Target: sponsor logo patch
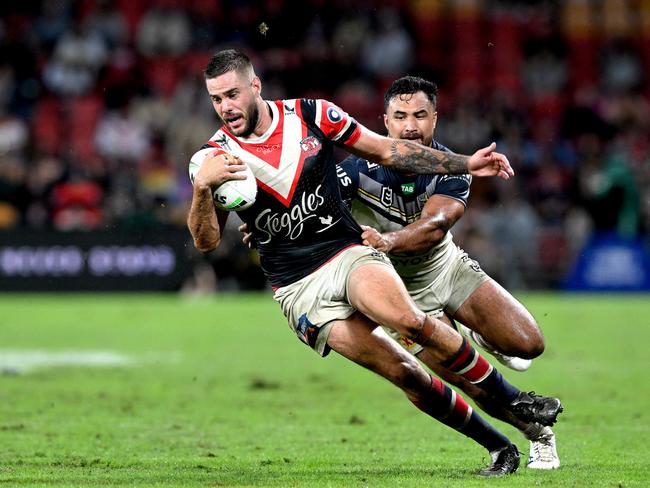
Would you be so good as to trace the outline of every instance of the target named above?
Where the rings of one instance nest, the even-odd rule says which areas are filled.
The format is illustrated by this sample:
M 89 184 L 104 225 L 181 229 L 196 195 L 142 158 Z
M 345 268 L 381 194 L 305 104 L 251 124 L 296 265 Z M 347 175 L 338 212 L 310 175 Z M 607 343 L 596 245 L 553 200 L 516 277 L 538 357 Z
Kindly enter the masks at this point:
M 385 207 L 389 207 L 392 205 L 393 201 L 393 191 L 391 188 L 387 187 L 382 187 L 381 196 L 381 202 Z
M 225 149 L 229 151 L 233 151 L 230 147 L 228 138 L 224 135 L 220 135 L 214 139 L 214 143 L 215 142 Z
M 333 123 L 337 123 L 341 121 L 342 120 L 342 116 L 340 112 L 335 108 L 334 107 L 330 107 L 329 109 L 328 107 L 326 114 L 329 121 Z
M 380 165 L 376 163 L 373 163 L 369 161 L 365 161 L 367 162 L 367 167 L 369 171 L 375 170 L 376 169 L 380 167 Z
M 301 150 L 308 156 L 312 156 L 318 153 L 321 148 L 321 142 L 317 138 L 313 136 L 309 136 L 301 141 L 300 144 Z
M 461 257 L 461 261 L 464 263 L 469 263 L 470 269 L 476 273 L 480 273 L 482 270 L 478 262 L 472 259 L 469 256 L 465 255 Z
M 314 349 L 319 331 L 318 327 L 317 327 L 308 320 L 308 319 L 305 313 L 299 317 L 297 328 L 296 327 L 296 331 L 300 339 Z
M 299 202 L 292 206 L 288 211 L 283 213 L 275 212 L 268 208 L 259 213 L 255 221 L 255 229 L 260 232 L 260 238 L 263 244 L 268 243 L 274 236 L 281 235 L 291 240 L 297 239 L 304 231 L 306 221 L 317 217 L 316 213 L 321 206 L 325 203 L 325 198 L 321 193 L 322 184 L 316 188 L 314 193 L 303 193 Z
M 268 154 L 278 150 L 281 148 L 280 144 L 261 144 L 257 146 L 255 146 L 255 152 L 263 154 Z
M 381 260 L 385 262 L 389 262 L 389 260 L 385 253 L 384 253 L 380 251 L 374 250 L 371 252 L 371 256 L 377 259 Z
M 399 341 L 404 347 L 408 349 L 416 344 L 415 342 L 406 337 L 402 336 L 399 339 Z

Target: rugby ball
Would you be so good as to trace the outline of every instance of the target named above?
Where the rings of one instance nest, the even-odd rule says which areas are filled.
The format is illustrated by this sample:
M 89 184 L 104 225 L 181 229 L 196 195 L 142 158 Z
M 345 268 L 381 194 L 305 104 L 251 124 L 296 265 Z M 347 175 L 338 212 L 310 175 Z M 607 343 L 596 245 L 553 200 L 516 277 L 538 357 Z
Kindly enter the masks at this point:
M 227 211 L 239 211 L 247 209 L 252 206 L 255 201 L 257 193 L 257 186 L 255 177 L 250 167 L 246 166 L 245 172 L 246 180 L 229 180 L 213 190 L 213 198 L 216 206 L 221 209 Z M 211 147 L 197 152 L 191 159 L 189 171 L 192 182 L 194 181 L 194 177 L 200 168 L 206 155 L 214 151 Z

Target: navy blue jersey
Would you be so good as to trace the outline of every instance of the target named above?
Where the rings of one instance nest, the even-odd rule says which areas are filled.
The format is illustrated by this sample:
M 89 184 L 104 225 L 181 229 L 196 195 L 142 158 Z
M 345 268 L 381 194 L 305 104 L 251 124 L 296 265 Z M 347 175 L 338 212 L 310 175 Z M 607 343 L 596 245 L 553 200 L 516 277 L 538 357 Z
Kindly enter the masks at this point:
M 294 99 L 289 100 L 266 101 L 273 115 L 273 122 L 265 134 L 259 137 L 237 138 L 224 127 L 218 130 L 204 147 L 218 147 L 241 158 L 254 172 L 258 186 L 258 194 L 255 202 L 249 209 L 237 212 L 253 233 L 254 242 L 260 254 L 261 265 L 272 287 L 285 286 L 306 276 L 347 247 L 361 243 L 361 230 L 340 196 L 334 153 L 334 144 L 343 147 L 355 144 L 362 130 L 355 120 L 335 105 L 325 100 Z
M 457 200 L 466 205 L 471 181 L 471 175 L 406 175 L 393 169 L 376 164 L 355 156 L 350 156 L 340 163 L 337 168 L 342 198 L 350 205 L 353 200 L 360 201 L 384 219 L 398 225 L 405 226 L 419 219 L 426 201 L 433 195 L 443 195 Z M 432 148 L 449 152 L 449 149 L 433 140 Z M 385 226 L 377 230 L 385 231 Z

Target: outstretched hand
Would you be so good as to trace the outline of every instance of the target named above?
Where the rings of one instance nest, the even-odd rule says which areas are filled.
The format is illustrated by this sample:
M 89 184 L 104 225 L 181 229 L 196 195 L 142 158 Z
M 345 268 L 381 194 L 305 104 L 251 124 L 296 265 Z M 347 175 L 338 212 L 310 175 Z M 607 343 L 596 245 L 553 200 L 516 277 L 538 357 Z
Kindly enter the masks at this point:
M 469 173 L 474 176 L 483 177 L 497 176 L 506 180 L 515 174 L 506 156 L 500 153 L 494 151 L 497 144 L 493 142 L 488 146 L 477 151 L 469 158 L 468 165 Z

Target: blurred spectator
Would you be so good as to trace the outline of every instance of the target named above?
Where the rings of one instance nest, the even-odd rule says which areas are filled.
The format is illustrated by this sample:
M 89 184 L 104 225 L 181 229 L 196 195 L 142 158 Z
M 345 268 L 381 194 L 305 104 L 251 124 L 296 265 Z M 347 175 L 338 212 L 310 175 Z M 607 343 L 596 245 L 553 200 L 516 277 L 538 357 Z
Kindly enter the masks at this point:
M 639 88 L 643 80 L 643 68 L 638 55 L 633 48 L 626 43 L 620 40 L 616 40 L 608 45 L 603 51 L 602 63 L 603 82 L 604 88 L 610 93 L 624 93 Z
M 591 216 L 596 232 L 614 232 L 623 237 L 636 237 L 639 231 L 639 197 L 637 188 L 632 174 L 621 154 L 607 150 L 603 145 L 602 139 L 595 134 L 584 134 L 578 140 L 578 153 L 581 162 L 577 177 L 578 186 L 581 202 Z
M 559 55 L 553 52 L 552 47 L 547 45 L 542 45 L 524 61 L 522 68 L 522 78 L 527 91 L 531 97 L 537 97 L 549 95 L 559 96 L 567 80 L 567 70 L 565 60 Z
M 83 21 L 84 28 L 95 33 L 101 37 L 109 48 L 112 49 L 119 45 L 123 45 L 128 39 L 129 32 L 125 17 L 122 12 L 118 9 L 113 0 L 97 0 L 96 3 L 97 8 L 91 12 Z
M 189 49 L 191 42 L 191 27 L 188 15 L 184 10 L 177 8 L 154 7 L 147 12 L 139 23 L 136 40 L 139 51 L 147 57 L 164 56 L 176 56 L 184 53 Z
M 10 228 L 20 224 L 21 216 L 29 202 L 29 196 L 26 185 L 26 174 L 24 163 L 15 157 L 5 155 L 0 158 L 0 228 Z
M 72 0 L 44 0 L 42 3 L 40 13 L 34 22 L 34 33 L 39 47 L 45 52 L 51 52 L 59 39 L 69 28 L 72 22 Z
M 25 148 L 29 139 L 29 130 L 25 121 L 10 114 L 3 114 L 0 108 L 0 157 L 8 153 L 15 153 L 20 154 Z
M 54 93 L 61 96 L 77 96 L 85 94 L 93 89 L 97 81 L 97 74 L 108 58 L 108 50 L 105 40 L 89 26 L 83 26 L 75 23 L 71 28 L 60 37 L 56 44 L 52 57 L 48 62 L 44 70 L 43 77 L 46 86 Z
M 357 13 L 354 15 L 349 14 L 341 19 L 335 27 L 332 36 L 332 48 L 335 56 L 338 61 L 346 65 L 355 65 L 361 54 L 364 45 L 369 36 L 370 23 L 368 17 Z
M 490 138 L 492 130 L 488 118 L 484 116 L 479 105 L 478 94 L 470 91 L 465 91 L 460 101 L 457 103 L 453 112 L 444 116 L 437 127 L 437 132 L 439 139 L 456 151 L 463 153 L 471 153 L 480 147 L 490 142 Z
M 65 174 L 65 165 L 62 160 L 53 156 L 37 157 L 33 163 L 27 183 L 27 187 L 30 195 L 30 202 L 25 214 L 26 224 L 34 229 L 48 228 L 52 226 L 50 193 L 57 183 L 63 181 Z
M 379 78 L 388 78 L 401 75 L 407 71 L 414 64 L 414 47 L 410 36 L 403 24 L 399 13 L 390 8 L 383 8 L 376 15 L 376 29 L 366 38 L 361 55 L 361 61 L 367 72 Z
M 96 182 L 75 178 L 74 180 L 59 183 L 52 189 L 51 196 L 53 211 L 53 221 L 55 229 L 64 231 L 79 230 L 90 230 L 99 228 L 103 222 L 103 218 L 101 210 L 101 203 L 103 196 L 103 191 Z
M 146 126 L 131 116 L 127 108 L 109 110 L 100 118 L 95 134 L 95 143 L 99 154 L 110 161 L 118 162 L 135 163 L 144 157 L 150 146 L 150 135 Z

